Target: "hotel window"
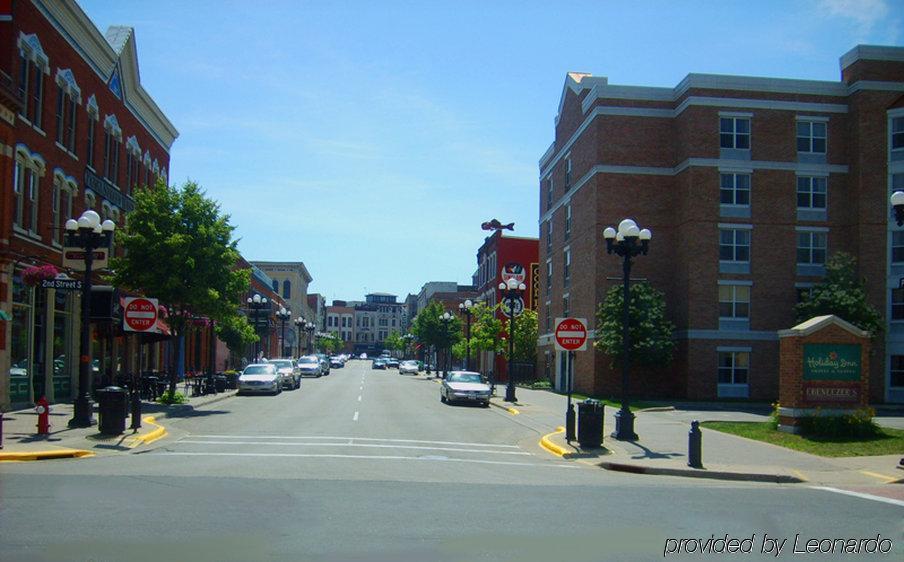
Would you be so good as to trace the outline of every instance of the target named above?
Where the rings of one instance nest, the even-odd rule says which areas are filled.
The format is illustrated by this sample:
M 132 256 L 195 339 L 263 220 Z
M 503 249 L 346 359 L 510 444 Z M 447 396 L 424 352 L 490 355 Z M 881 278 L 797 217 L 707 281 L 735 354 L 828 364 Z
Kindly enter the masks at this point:
M 563 317 L 569 317 L 570 315 L 570 295 L 567 294 L 563 296 Z
M 566 192 L 571 186 L 572 172 L 572 164 L 571 160 L 570 155 L 566 157 L 565 162 L 566 166 L 565 175 L 565 188 Z
M 547 226 L 546 245 L 547 254 L 551 253 L 552 249 L 552 242 L 553 220 L 553 216 L 550 217 L 547 222 Z
M 827 123 L 822 121 L 811 121 L 799 120 L 796 124 L 796 139 L 798 152 L 824 154 L 826 153 Z
M 571 253 L 570 249 L 566 249 L 564 253 L 563 279 L 563 286 L 567 288 L 570 286 L 570 275 L 571 257 Z
M 547 334 L 552 331 L 552 319 L 550 311 L 550 304 L 548 301 L 545 305 L 545 322 Z
M 749 319 L 750 299 L 750 287 L 745 285 L 719 285 L 719 317 L 725 319 Z
M 720 147 L 727 149 L 750 149 L 750 119 L 737 117 L 720 117 Z
M 892 289 L 891 293 L 891 316 L 892 320 L 904 320 L 904 288 L 898 288 L 896 289 Z
M 564 236 L 565 240 L 570 240 L 572 217 L 572 213 L 571 204 L 569 203 L 566 207 L 565 225 L 564 232 Z
M 552 261 L 548 259 L 547 264 L 546 287 L 546 297 L 550 296 L 551 292 L 552 278 L 553 274 L 553 270 Z
M 904 231 L 894 231 L 892 234 L 892 263 L 900 263 L 904 262 Z
M 897 117 L 892 119 L 892 127 L 891 144 L 892 150 L 904 149 L 904 117 Z
M 904 387 L 904 355 L 892 355 L 890 359 L 890 377 L 889 386 L 899 388 Z
M 797 231 L 797 264 L 802 265 L 824 265 L 826 260 L 827 237 L 826 232 L 810 231 Z
M 722 205 L 745 206 L 749 206 L 750 202 L 750 174 L 722 173 L 720 176 L 720 202 Z
M 750 231 L 745 229 L 740 229 L 722 228 L 720 231 L 720 240 L 719 255 L 720 261 L 733 262 L 742 262 L 749 263 L 750 259 Z
M 798 209 L 813 210 L 826 210 L 826 196 L 827 190 L 825 177 L 816 177 L 802 176 L 797 178 L 797 205 Z
M 552 208 L 553 196 L 553 191 L 554 187 L 552 178 L 551 177 L 547 179 L 547 186 L 546 201 L 547 211 Z
M 748 383 L 749 359 L 749 352 L 718 352 L 718 383 L 723 384 L 744 385 Z

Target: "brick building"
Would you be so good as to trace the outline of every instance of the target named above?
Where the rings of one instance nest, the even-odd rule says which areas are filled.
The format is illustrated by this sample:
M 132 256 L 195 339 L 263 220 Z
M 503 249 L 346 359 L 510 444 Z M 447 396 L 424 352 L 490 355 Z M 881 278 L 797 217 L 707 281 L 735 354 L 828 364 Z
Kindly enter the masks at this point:
M 632 373 L 632 393 L 648 396 L 769 400 L 778 397 L 778 331 L 796 325 L 793 307 L 804 292 L 823 277 L 825 258 L 840 250 L 855 255 L 871 302 L 890 322 L 876 344 L 870 384 L 872 402 L 904 402 L 904 321 L 904 291 L 896 289 L 904 272 L 904 234 L 892 222 L 888 199 L 892 187 L 904 187 L 904 47 L 857 46 L 842 57 L 840 82 L 690 74 L 673 89 L 612 85 L 603 77 L 568 73 L 555 119 L 555 139 L 540 161 L 540 262 L 546 270 L 541 276 L 540 363 L 552 355 L 552 318 L 569 315 L 587 317 L 593 329 L 596 307 L 610 287 L 621 279 L 621 259 L 606 254 L 602 230 L 628 216 L 653 232 L 649 255 L 636 258 L 632 276 L 645 279 L 666 294 L 667 313 L 676 326 L 677 346 L 672 367 Z M 580 391 L 618 395 L 621 381 L 601 352 L 589 351 L 576 354 L 576 386 Z M 564 358 L 555 356 L 549 376 L 559 382 Z
M 487 237 L 477 253 L 477 269 L 471 278 L 477 294 L 477 299 L 491 307 L 499 303 L 502 297 L 497 285 L 502 282 L 501 271 L 507 264 L 514 263 L 521 265 L 524 270 L 526 290 L 522 298 L 525 309 L 538 311 L 542 300 L 540 292 L 541 286 L 538 282 L 541 268 L 538 259 L 538 239 L 504 235 L 500 229 Z M 507 382 L 507 369 L 506 356 L 502 354 L 496 355 L 491 352 L 482 352 L 474 356 L 479 359 L 472 359 L 483 373 L 494 372 L 495 382 Z M 508 330 L 507 316 L 500 309 L 496 314 L 504 323 L 504 332 Z
M 353 353 L 355 344 L 355 308 L 346 305 L 345 301 L 334 301 L 331 306 L 326 306 L 326 327 L 324 331 L 327 333 L 336 333 L 343 343 L 341 351 L 344 353 Z
M 22 272 L 33 263 L 62 267 L 62 234 L 64 222 L 90 208 L 122 227 L 126 213 L 133 208 L 132 190 L 167 178 L 170 148 L 179 133 L 140 84 L 135 31 L 128 27 L 112 27 L 103 35 L 73 0 L 22 0 L 0 3 L 0 127 L 0 311 L 0 405 L 31 402 L 42 394 L 55 401 L 69 400 L 77 375 L 78 337 L 80 325 L 78 294 L 36 289 L 23 283 Z M 133 366 L 135 351 L 109 326 L 98 324 L 93 334 L 100 371 L 108 376 Z M 147 354 L 157 364 L 161 349 Z

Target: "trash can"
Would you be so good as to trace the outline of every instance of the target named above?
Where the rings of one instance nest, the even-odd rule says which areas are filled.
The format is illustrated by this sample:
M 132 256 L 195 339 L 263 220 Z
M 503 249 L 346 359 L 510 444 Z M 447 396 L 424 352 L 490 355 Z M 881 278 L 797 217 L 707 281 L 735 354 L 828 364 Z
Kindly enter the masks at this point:
M 98 429 L 101 434 L 116 435 L 124 433 L 128 405 L 127 392 L 123 388 L 116 386 L 109 386 L 99 390 L 98 391 L 99 414 L 98 419 Z
M 225 375 L 221 374 L 217 374 L 215 377 L 215 388 L 217 393 L 225 392 L 227 388 L 227 379 Z
M 582 449 L 601 448 L 603 439 L 604 413 L 604 404 L 597 400 L 588 399 L 578 403 L 578 440 Z

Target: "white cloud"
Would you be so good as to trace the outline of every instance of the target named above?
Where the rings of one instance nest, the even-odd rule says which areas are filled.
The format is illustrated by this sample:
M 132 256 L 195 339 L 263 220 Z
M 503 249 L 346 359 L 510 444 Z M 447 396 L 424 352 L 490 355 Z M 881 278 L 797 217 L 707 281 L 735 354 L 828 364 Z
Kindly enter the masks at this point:
M 877 23 L 883 22 L 889 16 L 889 9 L 886 0 L 821 0 L 820 5 L 821 10 L 828 15 L 852 20 L 857 26 L 858 33 L 862 36 L 868 36 L 873 30 Z

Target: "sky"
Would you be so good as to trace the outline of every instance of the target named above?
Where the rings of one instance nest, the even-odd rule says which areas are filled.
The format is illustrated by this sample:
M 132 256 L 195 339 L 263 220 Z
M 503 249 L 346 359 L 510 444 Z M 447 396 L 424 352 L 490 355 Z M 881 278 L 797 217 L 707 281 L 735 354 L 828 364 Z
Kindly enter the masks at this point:
M 839 57 L 858 44 L 901 45 L 904 40 L 903 0 L 664 1 L 520 2 L 506 1 L 328 1 L 77 0 L 101 31 L 114 24 L 135 27 L 141 82 L 180 133 L 171 150 L 169 182 L 196 181 L 230 216 L 242 255 L 248 260 L 303 261 L 314 279 L 309 289 L 331 299 L 362 300 L 367 292 L 417 293 L 426 281 L 469 282 L 477 266 L 476 253 L 487 234 L 479 225 L 490 219 L 516 223 L 513 235 L 537 237 L 539 213 L 539 159 L 553 141 L 554 122 L 567 71 L 607 76 L 610 84 L 673 87 L 690 72 L 838 81 Z

